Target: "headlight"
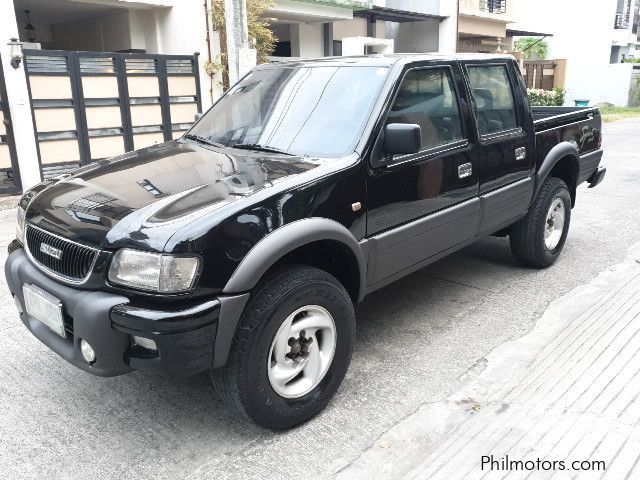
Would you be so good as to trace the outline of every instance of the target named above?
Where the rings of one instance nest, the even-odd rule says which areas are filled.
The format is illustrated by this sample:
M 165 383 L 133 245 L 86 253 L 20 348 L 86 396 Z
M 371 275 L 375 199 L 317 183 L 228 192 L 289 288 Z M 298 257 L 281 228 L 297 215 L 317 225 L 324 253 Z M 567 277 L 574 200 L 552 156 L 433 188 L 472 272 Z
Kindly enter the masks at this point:
M 182 256 L 177 256 L 147 252 L 129 249 L 121 249 L 115 254 L 110 267 L 108 277 L 112 283 L 144 290 L 165 293 L 174 293 L 188 291 L 193 287 L 199 268 L 199 261 L 198 257 Z
M 25 221 L 26 211 L 20 206 L 18 206 L 17 211 L 16 233 L 16 237 L 23 246 L 25 242 Z
M 24 245 L 25 241 L 25 232 L 26 210 L 35 193 L 33 190 L 29 190 L 22 196 L 18 204 L 17 212 L 16 235 L 19 242 Z

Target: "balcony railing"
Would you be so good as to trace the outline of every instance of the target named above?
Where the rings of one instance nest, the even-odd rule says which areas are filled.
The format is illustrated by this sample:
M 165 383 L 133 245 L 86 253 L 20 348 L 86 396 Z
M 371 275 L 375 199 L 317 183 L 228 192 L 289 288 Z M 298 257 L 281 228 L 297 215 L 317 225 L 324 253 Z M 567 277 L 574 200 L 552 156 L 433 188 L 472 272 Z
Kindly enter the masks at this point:
M 480 0 L 480 11 L 495 14 L 502 14 L 506 13 L 506 8 L 507 0 Z

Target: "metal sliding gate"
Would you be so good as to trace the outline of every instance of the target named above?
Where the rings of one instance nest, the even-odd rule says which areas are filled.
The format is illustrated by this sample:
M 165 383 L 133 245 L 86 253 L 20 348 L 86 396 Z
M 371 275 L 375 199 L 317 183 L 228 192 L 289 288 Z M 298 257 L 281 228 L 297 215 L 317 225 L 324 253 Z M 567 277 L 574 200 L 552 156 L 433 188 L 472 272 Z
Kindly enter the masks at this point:
M 181 135 L 190 127 L 201 108 L 198 56 L 155 55 L 151 54 L 25 50 L 25 64 L 38 147 L 40 167 L 44 179 L 55 176 L 87 163 L 166 141 Z
M 2 62 L 0 60 L 0 194 L 18 194 L 21 190 L 21 185 L 12 126 L 5 84 Z

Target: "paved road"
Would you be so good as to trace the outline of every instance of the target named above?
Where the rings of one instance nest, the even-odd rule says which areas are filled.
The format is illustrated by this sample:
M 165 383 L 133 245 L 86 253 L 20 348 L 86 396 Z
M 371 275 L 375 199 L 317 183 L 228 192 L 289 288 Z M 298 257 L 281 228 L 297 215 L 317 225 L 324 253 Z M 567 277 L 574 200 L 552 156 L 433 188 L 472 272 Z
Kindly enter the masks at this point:
M 381 290 L 358 307 L 358 337 L 352 365 L 339 394 L 326 411 L 312 422 L 288 433 L 272 433 L 243 422 L 222 406 L 205 375 L 178 381 L 137 373 L 110 379 L 95 378 L 68 365 L 35 340 L 20 323 L 5 288 L 0 285 L 0 432 L 0 478 L 76 478 L 89 475 L 101 478 L 281 478 L 286 479 L 308 475 L 330 477 L 349 470 L 388 430 L 424 405 L 445 398 L 481 371 L 485 355 L 498 345 L 528 333 L 552 300 L 583 284 L 608 267 L 623 261 L 628 247 L 640 239 L 640 179 L 637 162 L 640 145 L 640 120 L 630 120 L 605 126 L 607 180 L 597 189 L 580 188 L 567 244 L 559 263 L 544 272 L 520 268 L 513 262 L 506 239 L 487 239 Z M 0 212 L 0 261 L 13 234 L 13 212 Z
M 590 282 L 553 301 L 528 335 L 500 345 L 485 357 L 484 370 L 447 399 L 423 405 L 384 434 L 359 458 L 338 475 L 339 480 L 369 480 L 395 478 L 410 480 L 511 480 L 520 479 L 543 480 L 626 480 L 640 478 L 640 364 L 640 241 L 631 250 L 625 262 L 605 270 Z
M 447 439 L 429 447 L 429 455 L 404 478 L 410 480 L 574 479 L 628 480 L 640 478 L 640 344 L 640 243 L 625 262 L 601 274 L 588 284 L 577 288 L 552 304 L 529 335 L 501 346 L 489 355 L 487 370 L 447 401 L 452 418 L 465 417 L 463 421 L 448 424 Z M 415 417 L 411 423 L 432 432 L 440 422 L 428 422 L 426 412 L 420 412 L 420 422 Z

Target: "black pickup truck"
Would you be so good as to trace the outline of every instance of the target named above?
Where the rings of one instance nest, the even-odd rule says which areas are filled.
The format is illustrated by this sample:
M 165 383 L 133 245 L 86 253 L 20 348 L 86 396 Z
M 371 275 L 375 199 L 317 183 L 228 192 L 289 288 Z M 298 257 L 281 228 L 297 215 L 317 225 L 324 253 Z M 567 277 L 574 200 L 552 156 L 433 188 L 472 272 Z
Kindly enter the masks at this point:
M 516 61 L 510 56 L 467 55 L 395 55 L 334 58 L 259 66 L 237 83 L 180 139 L 87 165 L 66 177 L 40 184 L 25 193 L 18 206 L 17 239 L 11 243 L 4 271 L 23 324 L 40 340 L 73 365 L 98 376 L 115 376 L 135 369 L 179 377 L 209 371 L 223 399 L 262 426 L 282 430 L 310 419 L 327 405 L 342 381 L 350 361 L 355 334 L 354 304 L 382 287 L 488 235 L 509 236 L 514 256 L 526 266 L 542 268 L 552 265 L 563 249 L 579 184 L 597 185 L 603 178 L 600 113 L 594 108 L 530 108 Z

